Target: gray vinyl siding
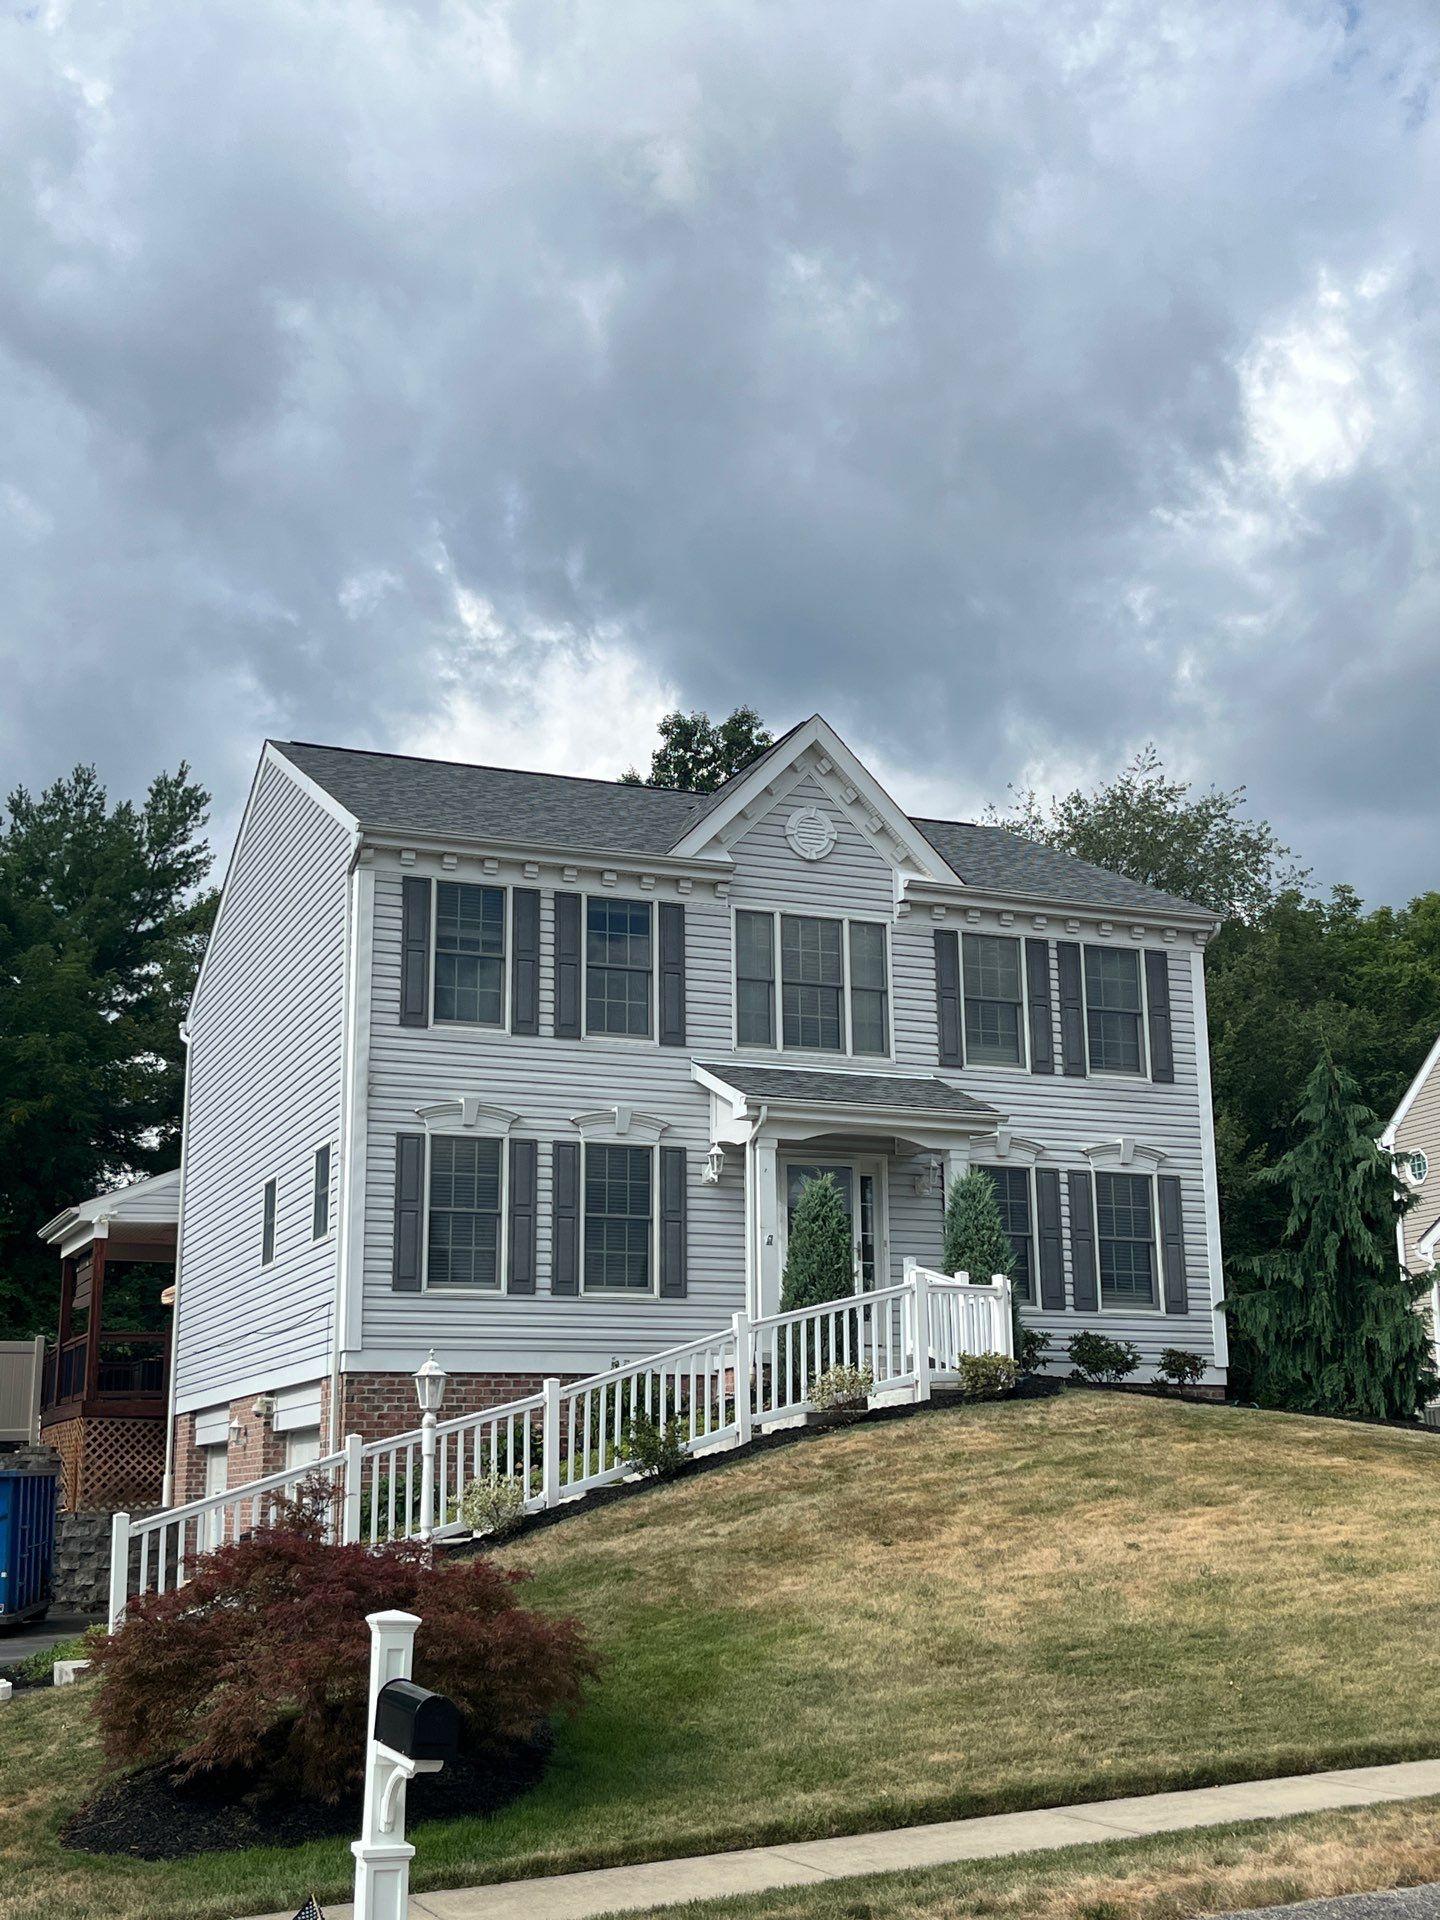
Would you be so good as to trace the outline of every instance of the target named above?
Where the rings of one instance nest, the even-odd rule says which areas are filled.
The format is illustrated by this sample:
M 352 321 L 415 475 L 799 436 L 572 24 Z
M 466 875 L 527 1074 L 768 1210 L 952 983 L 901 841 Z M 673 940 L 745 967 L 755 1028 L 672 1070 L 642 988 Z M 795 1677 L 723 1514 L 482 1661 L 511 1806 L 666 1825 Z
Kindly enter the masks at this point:
M 1402 1217 L 1405 1258 L 1412 1271 L 1419 1271 L 1418 1242 L 1440 1215 L 1440 1062 L 1432 1069 L 1395 1132 L 1396 1152 L 1424 1151 L 1429 1164 L 1426 1180 L 1420 1185 L 1416 1202 Z
M 279 766 L 263 765 L 190 1021 L 188 1133 L 185 1164 L 177 1337 L 176 1408 L 183 1411 L 328 1371 L 335 1288 L 338 1147 L 342 1091 L 345 930 L 350 833 Z M 312 1238 L 314 1150 L 331 1143 L 330 1231 L 318 1242 Z M 277 1183 L 275 1256 L 261 1267 L 262 1194 L 272 1177 Z

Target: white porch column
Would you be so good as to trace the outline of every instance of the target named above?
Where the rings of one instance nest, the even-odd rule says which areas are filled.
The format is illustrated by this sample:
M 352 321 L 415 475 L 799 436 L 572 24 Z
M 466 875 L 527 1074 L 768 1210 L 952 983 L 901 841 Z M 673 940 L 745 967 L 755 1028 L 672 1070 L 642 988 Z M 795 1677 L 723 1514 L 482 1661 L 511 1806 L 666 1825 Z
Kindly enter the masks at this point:
M 753 1162 L 757 1231 L 758 1287 L 758 1311 L 761 1318 L 780 1311 L 781 1276 L 779 1234 L 778 1152 L 775 1142 L 761 1141 L 755 1142 Z

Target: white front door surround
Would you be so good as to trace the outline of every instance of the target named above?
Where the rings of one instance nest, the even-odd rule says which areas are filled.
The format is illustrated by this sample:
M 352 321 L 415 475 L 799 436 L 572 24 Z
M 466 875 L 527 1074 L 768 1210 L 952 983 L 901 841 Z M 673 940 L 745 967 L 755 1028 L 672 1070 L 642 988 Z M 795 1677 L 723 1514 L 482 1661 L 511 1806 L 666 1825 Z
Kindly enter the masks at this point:
M 857 1291 L 867 1291 L 889 1283 L 889 1247 L 887 1161 L 878 1155 L 792 1150 L 779 1155 L 779 1176 L 784 1186 L 777 1209 L 781 1228 L 780 1261 L 782 1276 L 788 1253 L 788 1232 L 803 1180 L 822 1174 L 832 1176 L 840 1190 L 851 1224 L 852 1246 Z

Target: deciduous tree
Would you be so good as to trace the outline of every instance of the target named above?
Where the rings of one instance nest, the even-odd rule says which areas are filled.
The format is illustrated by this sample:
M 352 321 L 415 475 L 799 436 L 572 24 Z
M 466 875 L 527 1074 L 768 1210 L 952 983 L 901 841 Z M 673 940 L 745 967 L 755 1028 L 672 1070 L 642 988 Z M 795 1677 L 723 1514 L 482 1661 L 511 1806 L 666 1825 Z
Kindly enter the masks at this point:
M 650 771 L 644 778 L 633 767 L 622 776 L 623 783 L 707 793 L 712 792 L 771 745 L 773 737 L 754 709 L 742 705 L 717 724 L 704 711 L 675 711 L 661 718 L 658 728 L 662 742 L 653 752 Z

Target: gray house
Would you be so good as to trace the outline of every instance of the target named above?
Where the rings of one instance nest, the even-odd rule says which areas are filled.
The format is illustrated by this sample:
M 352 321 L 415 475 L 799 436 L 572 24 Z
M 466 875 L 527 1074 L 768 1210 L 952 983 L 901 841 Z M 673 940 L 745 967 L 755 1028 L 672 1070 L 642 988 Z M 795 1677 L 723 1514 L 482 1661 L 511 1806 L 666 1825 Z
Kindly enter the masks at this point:
M 992 1169 L 1017 1252 L 1024 1315 L 1062 1344 L 1086 1326 L 1136 1341 L 1148 1375 L 1166 1345 L 1202 1353 L 1213 1385 L 1227 1367 L 1202 970 L 1213 914 L 988 826 L 907 817 L 822 718 L 813 717 L 711 796 L 291 743 L 269 742 L 258 768 L 191 1011 L 170 1421 L 170 1498 L 182 1501 L 313 1457 L 351 1432 L 371 1439 L 415 1425 L 411 1371 L 431 1347 L 451 1377 L 447 1412 L 470 1411 L 682 1341 L 777 1307 L 793 1197 L 817 1167 L 835 1174 L 851 1216 L 857 1288 L 890 1285 L 907 1259 L 938 1262 L 944 1189 L 958 1169 Z

